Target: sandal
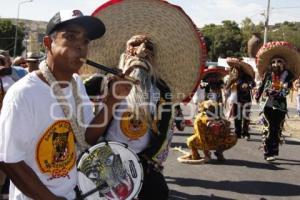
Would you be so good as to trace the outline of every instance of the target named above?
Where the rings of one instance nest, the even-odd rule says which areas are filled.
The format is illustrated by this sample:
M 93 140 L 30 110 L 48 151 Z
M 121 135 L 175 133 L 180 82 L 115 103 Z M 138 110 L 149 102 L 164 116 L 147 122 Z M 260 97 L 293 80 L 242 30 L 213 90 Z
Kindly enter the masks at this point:
M 177 158 L 177 161 L 181 163 L 190 164 L 204 164 L 206 162 L 205 158 L 201 158 L 201 157 L 198 159 L 193 159 L 191 154 L 188 154 L 181 156 Z

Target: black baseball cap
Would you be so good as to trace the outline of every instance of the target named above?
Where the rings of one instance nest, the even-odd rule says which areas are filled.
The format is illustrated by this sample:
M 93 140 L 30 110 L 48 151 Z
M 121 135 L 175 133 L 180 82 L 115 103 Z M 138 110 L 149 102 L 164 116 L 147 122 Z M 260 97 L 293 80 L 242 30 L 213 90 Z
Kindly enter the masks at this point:
M 46 31 L 46 35 L 49 35 L 60 28 L 61 28 L 68 24 L 76 24 L 82 27 L 86 30 L 88 38 L 92 40 L 99 38 L 105 33 L 105 26 L 101 20 L 95 17 L 91 16 L 84 16 L 82 12 L 79 10 L 62 10 L 55 14 L 50 20 L 47 25 Z

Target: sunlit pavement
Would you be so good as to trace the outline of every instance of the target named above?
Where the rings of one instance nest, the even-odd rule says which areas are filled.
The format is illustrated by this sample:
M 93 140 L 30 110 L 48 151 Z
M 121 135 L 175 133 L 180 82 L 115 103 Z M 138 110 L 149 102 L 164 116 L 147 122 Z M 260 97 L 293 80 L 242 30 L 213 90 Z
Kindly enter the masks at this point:
M 279 155 L 275 161 L 271 163 L 267 162 L 263 159 L 263 153 L 260 148 L 261 144 L 261 136 L 258 124 L 252 123 L 250 131 L 251 135 L 250 141 L 241 138 L 234 147 L 223 153 L 227 160 L 220 163 L 214 159 L 208 163 L 199 165 L 183 164 L 178 162 L 176 158 L 184 154 L 178 151 L 171 150 L 168 159 L 166 163 L 164 172 L 171 192 L 169 199 L 180 200 L 200 200 L 213 199 L 217 200 L 230 199 L 235 199 L 242 200 L 246 199 L 261 200 L 280 200 L 284 199 L 293 200 L 300 199 L 300 145 L 300 140 L 294 138 L 286 137 L 285 144 L 281 145 Z M 176 132 L 173 139 L 172 147 L 180 147 L 188 151 L 186 144 L 186 139 L 192 132 L 192 127 L 188 127 L 182 132 Z M 257 113 L 254 113 L 254 123 L 257 118 Z

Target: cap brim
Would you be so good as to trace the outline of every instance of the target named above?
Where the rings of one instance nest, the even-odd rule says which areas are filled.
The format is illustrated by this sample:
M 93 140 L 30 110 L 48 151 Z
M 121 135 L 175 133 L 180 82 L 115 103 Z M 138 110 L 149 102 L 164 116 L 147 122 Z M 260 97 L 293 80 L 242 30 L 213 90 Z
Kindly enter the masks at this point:
M 77 24 L 85 29 L 87 33 L 87 35 L 90 40 L 94 40 L 104 35 L 105 31 L 105 26 L 102 22 L 102 21 L 95 17 L 91 16 L 82 16 L 82 17 L 71 19 L 63 23 L 73 23 Z
M 93 40 L 99 38 L 104 35 L 105 31 L 106 31 L 105 26 L 101 20 L 95 17 L 91 16 L 80 16 L 82 17 L 78 17 L 67 20 L 56 25 L 55 26 L 52 22 L 50 25 L 50 22 L 47 26 L 46 34 L 48 35 L 61 28 L 67 25 L 68 24 L 76 24 L 82 27 L 86 30 L 88 39 Z
M 205 69 L 203 72 L 203 74 L 201 74 L 201 80 L 202 80 L 206 79 L 208 75 L 212 74 L 216 74 L 215 75 L 218 79 L 222 79 L 223 78 L 227 75 L 228 75 L 229 72 L 224 69 L 226 68 L 222 67 L 213 67 L 215 68 Z

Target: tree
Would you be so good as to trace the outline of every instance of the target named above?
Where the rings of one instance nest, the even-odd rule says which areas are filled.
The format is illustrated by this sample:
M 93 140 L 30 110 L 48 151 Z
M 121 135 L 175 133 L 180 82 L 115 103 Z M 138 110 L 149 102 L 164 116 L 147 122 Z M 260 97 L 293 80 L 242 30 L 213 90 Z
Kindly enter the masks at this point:
M 282 23 L 275 24 L 269 32 L 269 40 L 272 41 L 287 41 L 293 44 L 298 48 L 300 48 L 300 34 L 299 36 L 300 28 L 300 24 L 298 23 L 288 22 L 284 22 L 281 24 Z
M 216 58 L 215 52 L 214 45 L 215 36 L 219 28 L 220 27 L 214 24 L 210 24 L 205 26 L 201 29 L 202 34 L 203 32 L 204 40 L 205 40 L 207 49 L 208 55 L 209 60 L 216 60 L 217 56 Z
M 16 26 L 12 24 L 12 20 L 0 19 L 0 49 L 7 50 L 9 51 L 10 55 L 13 55 L 14 48 L 15 34 Z M 19 24 L 18 29 L 17 52 L 16 50 L 17 55 L 20 55 L 24 49 L 23 45 L 22 47 L 22 43 L 24 36 L 24 28 L 23 24 Z
M 209 61 L 216 61 L 220 57 L 227 57 L 232 56 L 236 57 L 247 56 L 247 45 L 248 41 L 253 33 L 259 33 L 262 37 L 264 30 L 264 23 L 260 22 L 257 26 L 252 22 L 250 18 L 246 18 L 242 21 L 240 29 L 236 22 L 226 20 L 222 22 L 222 25 L 211 24 L 207 25 L 200 29 L 203 34 L 206 43 Z M 270 26 L 268 33 L 268 41 L 287 41 L 295 45 L 300 50 L 300 22 L 283 22 L 285 23 L 280 23 Z
M 247 17 L 242 21 L 241 25 L 241 29 L 242 39 L 241 50 L 240 50 L 242 55 L 245 56 L 247 56 L 247 44 L 249 40 L 252 36 L 254 34 L 261 36 L 262 30 L 263 32 L 263 27 L 260 27 L 260 25 L 256 26 L 252 21 L 250 18 Z
M 201 30 L 208 44 L 206 44 L 208 47 L 208 56 L 211 61 L 215 61 L 220 57 L 228 57 L 232 56 L 236 57 L 240 57 L 241 55 L 240 51 L 241 47 L 242 36 L 241 35 L 241 31 L 236 22 L 227 20 L 222 22 L 222 25 L 209 24 L 209 25 L 204 26 Z

